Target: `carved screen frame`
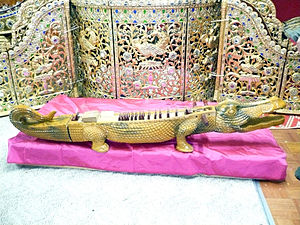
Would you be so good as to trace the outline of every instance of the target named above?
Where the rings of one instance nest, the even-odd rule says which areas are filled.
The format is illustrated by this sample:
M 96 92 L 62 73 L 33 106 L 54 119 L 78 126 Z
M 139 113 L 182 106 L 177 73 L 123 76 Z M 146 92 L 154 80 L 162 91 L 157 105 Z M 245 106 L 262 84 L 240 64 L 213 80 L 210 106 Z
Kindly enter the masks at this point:
M 71 27 L 76 27 L 73 33 L 74 47 L 76 56 L 75 62 L 78 79 L 84 82 L 81 88 L 83 96 L 109 98 L 149 98 L 183 100 L 199 100 L 207 98 L 212 99 L 215 82 L 215 77 L 211 75 L 216 72 L 216 66 L 218 43 L 218 30 L 219 22 L 212 22 L 221 18 L 219 14 L 220 0 L 210 0 L 205 2 L 197 1 L 192 3 L 177 1 L 165 3 L 134 1 L 129 3 L 113 1 L 88 1 L 84 3 L 79 0 L 71 0 Z M 107 23 L 106 27 L 110 31 L 104 31 L 106 39 L 105 43 L 107 47 L 106 52 L 101 52 L 99 41 L 88 34 L 87 29 L 92 29 L 93 33 L 98 33 L 96 26 Z M 94 52 L 98 52 L 101 57 L 103 56 L 110 65 L 105 65 L 98 57 L 94 56 Z M 76 17 L 84 20 L 76 22 Z M 206 24 L 199 27 L 199 23 Z M 84 45 L 81 39 L 85 39 Z M 115 89 L 116 95 L 112 94 Z M 201 35 L 202 31 L 206 36 Z M 141 34 L 145 30 L 145 35 Z M 111 65 L 115 65 L 113 69 Z
M 300 55 L 299 51 L 296 46 L 290 40 L 289 42 L 287 56 L 287 58 L 284 69 L 284 74 L 282 84 L 281 86 L 280 97 L 286 101 L 287 105 L 286 109 L 282 109 L 277 112 L 279 112 L 283 113 L 300 114 Z
M 70 47 L 71 40 L 69 36 L 69 1 L 65 0 L 39 0 L 37 1 L 29 0 L 22 3 L 16 22 L 13 26 L 12 33 L 12 48 L 8 51 L 9 55 L 11 74 L 12 85 L 15 93 L 17 103 L 29 105 L 33 107 L 39 107 L 47 102 L 57 95 L 62 94 L 67 94 L 72 96 L 76 96 L 76 89 L 74 89 L 75 79 L 73 65 L 73 61 Z
M 230 0 L 222 2 L 222 18 L 221 35 L 219 49 L 218 75 L 221 75 L 217 79 L 215 97 L 218 101 L 229 98 L 245 101 L 254 101 L 261 98 L 262 99 L 273 96 L 285 96 L 280 95 L 282 88 L 282 81 L 286 80 L 285 64 L 288 59 L 287 50 L 288 44 L 288 40 L 283 37 L 283 25 L 276 17 L 276 12 L 274 4 L 269 0 L 263 0 L 259 1 L 251 0 Z M 289 101 L 285 97 L 284 100 Z

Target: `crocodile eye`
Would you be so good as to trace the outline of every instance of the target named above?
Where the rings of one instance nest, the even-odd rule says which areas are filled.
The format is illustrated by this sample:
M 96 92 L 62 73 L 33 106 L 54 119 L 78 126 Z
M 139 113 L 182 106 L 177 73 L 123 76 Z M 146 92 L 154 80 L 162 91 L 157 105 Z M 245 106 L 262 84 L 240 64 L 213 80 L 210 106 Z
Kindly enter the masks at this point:
M 235 115 L 237 111 L 236 107 L 234 106 L 228 106 L 230 107 L 226 110 L 225 115 L 229 117 L 231 117 L 235 116 Z
M 231 109 L 230 109 L 228 113 L 230 114 L 234 114 L 235 112 L 235 110 Z
M 26 123 L 27 120 L 26 117 L 22 117 L 18 120 L 22 123 Z

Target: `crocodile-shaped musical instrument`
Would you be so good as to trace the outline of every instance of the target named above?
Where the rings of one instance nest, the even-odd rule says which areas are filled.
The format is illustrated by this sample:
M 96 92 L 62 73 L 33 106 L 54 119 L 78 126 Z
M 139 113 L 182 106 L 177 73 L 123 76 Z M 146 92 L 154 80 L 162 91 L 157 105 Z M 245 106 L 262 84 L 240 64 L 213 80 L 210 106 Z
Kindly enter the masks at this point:
M 44 139 L 69 142 L 79 142 L 92 141 L 92 149 L 99 152 L 104 152 L 108 151 L 109 147 L 105 141 L 106 139 L 117 142 L 130 143 L 151 143 L 167 141 L 176 138 L 177 142 L 176 149 L 183 152 L 193 152 L 193 147 L 186 140 L 186 136 L 193 134 L 197 134 L 207 132 L 220 132 L 224 133 L 237 132 L 245 132 L 277 125 L 284 123 L 284 116 L 274 115 L 262 116 L 266 113 L 271 113 L 278 109 L 285 107 L 285 102 L 277 97 L 273 97 L 269 99 L 253 103 L 241 103 L 231 100 L 226 100 L 215 106 L 196 106 L 189 109 L 184 109 L 143 112 L 134 112 L 92 111 L 81 114 L 71 114 L 54 117 L 55 111 L 50 112 L 48 115 L 43 115 L 32 109 L 23 105 L 17 106 L 10 112 L 10 120 L 19 130 L 29 135 Z

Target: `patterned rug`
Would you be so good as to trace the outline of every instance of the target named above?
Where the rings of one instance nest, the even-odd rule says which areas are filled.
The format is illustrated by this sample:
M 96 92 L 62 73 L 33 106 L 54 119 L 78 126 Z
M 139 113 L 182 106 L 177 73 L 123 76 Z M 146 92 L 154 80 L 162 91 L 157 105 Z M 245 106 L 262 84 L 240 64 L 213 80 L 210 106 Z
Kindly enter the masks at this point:
M 289 129 L 300 128 L 300 116 L 296 115 L 284 115 L 285 117 L 285 122 L 282 124 L 278 126 L 270 128 L 273 129 Z
M 9 122 L 8 117 L 0 118 L 0 134 L 1 138 L 0 145 L 0 225 L 65 224 L 72 225 L 83 224 L 87 225 L 92 224 L 112 224 L 116 225 L 131 224 L 159 224 L 179 225 L 224 224 L 250 224 L 260 224 L 265 225 L 274 223 L 258 183 L 252 180 L 228 179 L 198 176 L 192 177 L 149 175 L 119 173 L 74 169 L 18 166 L 6 163 L 7 151 L 7 140 L 18 132 Z

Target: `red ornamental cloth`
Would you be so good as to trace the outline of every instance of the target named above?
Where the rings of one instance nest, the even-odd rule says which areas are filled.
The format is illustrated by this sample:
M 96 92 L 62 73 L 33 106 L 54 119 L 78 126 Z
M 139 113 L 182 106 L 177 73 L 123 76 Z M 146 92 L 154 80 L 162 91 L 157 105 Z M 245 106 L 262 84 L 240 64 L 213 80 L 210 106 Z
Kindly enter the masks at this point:
M 300 15 L 300 0 L 272 0 L 273 4 L 274 3 L 276 10 L 276 17 L 282 22 L 286 21 L 295 17 L 299 17 Z
M 7 161 L 11 163 L 34 165 L 61 166 L 90 168 L 94 169 L 135 173 L 145 173 L 179 175 L 195 175 L 200 174 L 233 177 L 274 180 L 285 180 L 287 166 L 285 153 L 277 144 L 271 132 L 267 129 L 263 129 L 247 133 L 238 133 L 224 134 L 212 132 L 194 135 L 187 138 L 188 142 L 192 144 L 194 148 L 193 153 L 183 153 L 175 150 L 175 139 L 167 142 L 150 144 L 133 144 L 119 143 L 107 141 L 110 146 L 110 150 L 106 153 L 99 153 L 92 150 L 90 142 L 78 143 L 68 143 L 43 140 L 20 133 L 9 140 L 9 149 Z M 96 110 L 102 111 L 106 110 L 123 111 L 163 109 L 192 107 L 193 103 L 188 102 L 165 100 L 146 100 L 79 98 L 70 98 L 61 94 L 45 105 L 40 111 L 42 114 L 46 114 L 53 110 L 57 110 L 57 115 Z M 196 103 L 200 105 L 203 103 Z

